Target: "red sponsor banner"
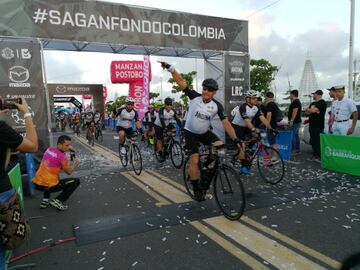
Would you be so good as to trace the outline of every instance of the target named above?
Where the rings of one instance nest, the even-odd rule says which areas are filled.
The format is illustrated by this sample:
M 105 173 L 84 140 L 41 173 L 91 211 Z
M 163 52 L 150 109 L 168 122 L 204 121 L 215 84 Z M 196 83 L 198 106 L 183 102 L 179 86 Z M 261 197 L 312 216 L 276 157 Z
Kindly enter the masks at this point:
M 83 95 L 83 99 L 92 99 L 92 95 Z
M 134 106 L 138 113 L 141 120 L 148 108 L 149 102 L 149 84 L 151 80 L 151 67 L 149 57 L 145 56 L 143 61 L 112 61 L 110 69 L 111 75 L 111 83 L 129 83 L 129 96 L 134 98 L 135 102 Z
M 111 66 L 111 82 L 114 83 L 129 83 L 143 81 L 144 75 L 144 62 L 142 61 L 112 61 Z

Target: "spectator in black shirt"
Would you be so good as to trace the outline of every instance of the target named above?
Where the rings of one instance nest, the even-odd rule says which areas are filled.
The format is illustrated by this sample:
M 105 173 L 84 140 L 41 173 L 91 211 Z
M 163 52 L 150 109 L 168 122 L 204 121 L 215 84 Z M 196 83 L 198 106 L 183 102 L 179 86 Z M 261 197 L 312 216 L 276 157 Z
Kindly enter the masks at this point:
M 298 90 L 291 90 L 290 95 L 291 103 L 289 107 L 288 114 L 289 123 L 288 124 L 290 129 L 293 133 L 292 144 L 292 150 L 294 154 L 296 154 L 300 153 L 300 143 L 299 130 L 301 126 L 301 103 L 298 97 Z
M 322 90 L 317 90 L 316 92 L 312 93 L 314 101 L 310 104 L 309 108 L 307 108 L 305 113 L 309 116 L 309 125 L 310 139 L 310 143 L 312 146 L 313 152 L 313 156 L 310 161 L 320 162 L 320 153 L 321 155 L 320 146 L 320 135 L 324 130 L 324 124 L 326 108 L 327 107 L 325 102 L 322 98 L 323 92 Z
M 38 148 L 38 143 L 37 136 L 32 120 L 32 116 L 29 111 L 28 106 L 25 99 L 22 98 L 22 104 L 16 104 L 18 110 L 24 114 L 26 129 L 26 134 L 25 138 L 24 138 L 7 124 L 5 121 L 0 121 L 0 197 L 3 193 L 8 192 L 13 193 L 12 187 L 8 176 L 6 170 L 10 157 L 10 150 L 12 149 L 21 151 L 26 152 L 36 152 Z M 0 110 L 0 114 L 8 112 L 10 110 Z
M 264 107 L 266 118 L 272 128 L 272 129 L 276 130 L 277 128 L 277 114 L 279 109 L 277 105 L 274 101 L 274 95 L 271 91 L 266 93 L 265 103 L 265 107 Z M 276 143 L 276 137 L 273 132 L 267 132 L 267 137 L 270 145 L 277 150 L 278 149 L 278 145 Z

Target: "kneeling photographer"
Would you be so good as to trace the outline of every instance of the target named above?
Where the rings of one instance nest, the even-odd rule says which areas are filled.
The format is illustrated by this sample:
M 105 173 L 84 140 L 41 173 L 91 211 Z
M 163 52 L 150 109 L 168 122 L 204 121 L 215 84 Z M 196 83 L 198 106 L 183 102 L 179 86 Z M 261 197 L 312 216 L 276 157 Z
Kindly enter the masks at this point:
M 80 184 L 80 179 L 72 177 L 60 180 L 60 174 L 63 170 L 66 174 L 71 175 L 78 165 L 79 161 L 75 156 L 75 152 L 71 145 L 71 137 L 63 135 L 58 138 L 57 147 L 49 147 L 44 154 L 39 168 L 35 176 L 32 180 L 37 190 L 44 192 L 42 201 L 40 205 L 40 209 L 45 209 L 50 205 L 61 211 L 68 209 L 68 206 L 64 204 L 67 200 Z M 62 191 L 55 199 L 50 200 L 50 193 Z M 69 162 L 66 156 L 65 152 L 70 152 L 71 161 Z

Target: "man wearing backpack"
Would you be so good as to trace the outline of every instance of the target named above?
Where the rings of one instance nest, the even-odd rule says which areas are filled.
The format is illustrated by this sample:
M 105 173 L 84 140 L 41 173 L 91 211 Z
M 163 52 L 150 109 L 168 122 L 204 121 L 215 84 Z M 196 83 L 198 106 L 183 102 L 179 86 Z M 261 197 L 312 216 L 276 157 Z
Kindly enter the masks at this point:
M 271 91 L 266 93 L 265 104 L 265 112 L 266 118 L 270 125 L 273 130 L 277 130 L 277 123 L 281 121 L 282 119 L 282 114 L 279 108 L 275 102 L 274 101 L 274 95 Z M 271 146 L 275 149 L 278 150 L 278 146 L 276 143 L 276 136 L 273 131 L 271 132 L 268 131 L 267 134 L 268 141 Z

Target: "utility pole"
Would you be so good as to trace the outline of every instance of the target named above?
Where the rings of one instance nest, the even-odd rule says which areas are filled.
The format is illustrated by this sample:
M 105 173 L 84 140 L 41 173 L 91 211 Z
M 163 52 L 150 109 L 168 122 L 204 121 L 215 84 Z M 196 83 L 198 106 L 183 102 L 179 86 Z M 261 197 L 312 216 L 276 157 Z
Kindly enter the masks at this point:
M 355 0 L 350 0 L 351 4 L 351 8 L 350 25 L 350 30 L 349 49 L 349 61 L 348 80 L 348 97 L 351 98 L 352 98 L 353 92 L 353 72 L 354 52 L 354 34 L 355 14 Z

